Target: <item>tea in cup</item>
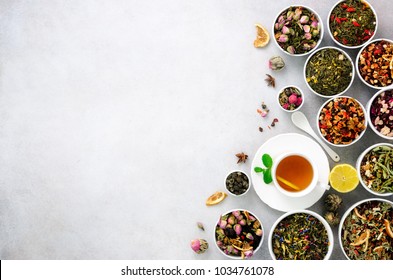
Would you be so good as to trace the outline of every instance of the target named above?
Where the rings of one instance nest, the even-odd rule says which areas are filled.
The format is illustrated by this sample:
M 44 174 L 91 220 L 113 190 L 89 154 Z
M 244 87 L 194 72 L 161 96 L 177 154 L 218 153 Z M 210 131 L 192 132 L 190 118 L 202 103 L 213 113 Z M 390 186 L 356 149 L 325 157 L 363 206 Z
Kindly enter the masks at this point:
M 277 189 L 282 193 L 288 196 L 295 197 L 299 197 L 304 196 L 311 192 L 317 185 L 321 185 L 318 181 L 318 170 L 312 160 L 308 157 L 302 154 L 296 153 L 287 153 L 279 156 L 273 163 L 272 172 L 273 181 Z

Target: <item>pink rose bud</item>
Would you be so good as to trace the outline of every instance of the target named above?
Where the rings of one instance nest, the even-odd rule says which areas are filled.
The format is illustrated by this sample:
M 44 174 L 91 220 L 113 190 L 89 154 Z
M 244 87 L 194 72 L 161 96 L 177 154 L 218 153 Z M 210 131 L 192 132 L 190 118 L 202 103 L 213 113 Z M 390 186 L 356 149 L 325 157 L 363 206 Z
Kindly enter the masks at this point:
M 317 21 L 313 21 L 311 24 L 311 27 L 316 28 L 318 28 L 318 22 Z
M 304 24 L 308 23 L 309 19 L 309 17 L 304 15 L 304 17 L 303 15 L 300 19 L 300 23 L 303 24 Z
M 300 97 L 297 98 L 296 106 L 300 106 L 302 103 L 302 98 Z
M 283 34 L 289 34 L 290 32 L 289 28 L 287 26 L 283 26 L 282 31 Z
M 293 54 L 295 53 L 295 48 L 292 46 L 288 46 L 287 49 L 288 53 Z
M 288 99 L 290 104 L 295 104 L 296 103 L 298 98 L 296 94 L 292 94 L 289 98 L 290 99 Z
M 288 41 L 288 36 L 283 34 L 282 36 L 281 34 L 278 40 L 280 42 L 284 43 Z
M 304 37 L 305 35 L 305 39 L 310 40 L 312 37 L 311 33 L 305 33 Z
M 304 25 L 303 28 L 306 33 L 310 32 L 310 25 Z

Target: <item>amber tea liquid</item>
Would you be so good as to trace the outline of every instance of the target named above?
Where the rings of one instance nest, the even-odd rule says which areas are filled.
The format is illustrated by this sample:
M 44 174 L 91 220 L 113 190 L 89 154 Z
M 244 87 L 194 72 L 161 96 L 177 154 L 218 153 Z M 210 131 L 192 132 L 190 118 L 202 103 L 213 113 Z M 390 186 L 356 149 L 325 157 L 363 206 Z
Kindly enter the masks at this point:
M 314 174 L 313 169 L 311 164 L 308 160 L 301 156 L 295 155 L 291 155 L 281 160 L 276 169 L 276 178 L 280 177 L 293 184 L 297 186 L 300 190 L 294 190 L 293 188 L 278 180 L 279 185 L 284 189 L 291 192 L 297 192 L 301 191 L 305 189 L 309 186 L 313 179 Z

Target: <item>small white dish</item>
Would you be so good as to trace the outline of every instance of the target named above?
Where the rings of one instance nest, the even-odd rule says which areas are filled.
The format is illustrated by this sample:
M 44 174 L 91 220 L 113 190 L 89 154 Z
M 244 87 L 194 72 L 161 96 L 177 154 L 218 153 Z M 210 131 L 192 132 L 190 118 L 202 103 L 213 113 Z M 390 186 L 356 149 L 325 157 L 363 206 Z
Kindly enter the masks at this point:
M 365 150 L 362 153 L 358 158 L 356 162 L 356 167 L 359 180 L 362 186 L 369 192 L 374 195 L 384 197 L 393 195 L 393 192 L 387 193 L 380 193 L 373 190 L 369 187 L 366 184 L 363 180 L 362 178 L 361 171 L 361 164 L 364 157 L 373 149 L 380 146 L 385 146 L 389 147 L 393 149 L 393 144 L 385 143 L 378 143 L 369 147 Z
M 306 136 L 295 133 L 287 133 L 278 135 L 267 140 L 258 150 L 255 155 L 251 165 L 251 176 L 252 184 L 257 194 L 262 201 L 272 208 L 281 211 L 285 212 L 298 209 L 305 209 L 312 206 L 314 204 L 322 197 L 326 190 L 323 188 L 316 188 L 310 193 L 302 197 L 289 197 L 280 192 L 273 184 L 266 184 L 263 180 L 261 173 L 257 173 L 254 171 L 254 167 L 263 166 L 261 158 L 263 154 L 267 153 L 272 157 L 273 161 L 281 154 L 291 152 L 296 152 L 304 154 L 313 159 L 318 169 L 319 177 L 319 182 L 322 184 L 328 185 L 329 180 L 328 179 L 330 171 L 329 162 L 327 157 L 324 151 L 318 143 Z
M 293 85 L 290 85 L 283 87 L 278 93 L 277 97 L 277 101 L 280 108 L 285 112 L 292 113 L 296 111 L 300 110 L 300 109 L 303 105 L 305 101 L 305 96 L 303 92 L 299 87 Z M 286 109 L 280 104 L 280 97 L 284 90 L 288 89 L 289 88 L 294 88 L 300 95 L 301 101 L 300 105 L 296 108 L 292 110 Z
M 226 176 L 224 182 L 225 189 L 227 190 L 229 194 L 234 196 L 237 197 L 244 196 L 250 189 L 251 185 L 251 181 L 249 176 L 245 171 L 239 170 L 231 170 Z M 248 187 L 246 191 L 241 194 L 236 194 L 232 192 L 228 189 L 227 183 L 227 179 L 230 174 L 234 173 L 235 172 L 239 172 L 243 174 L 247 177 L 248 183 Z
M 273 250 L 273 246 L 272 242 L 274 230 L 283 219 L 298 213 L 304 213 L 313 216 L 319 220 L 324 226 L 327 232 L 328 237 L 329 241 L 328 250 L 323 260 L 328 260 L 330 257 L 333 251 L 334 243 L 334 236 L 331 228 L 325 219 L 314 211 L 306 210 L 294 210 L 286 213 L 281 216 L 276 220 L 271 229 L 269 234 L 268 241 L 268 246 L 269 252 L 273 260 L 277 260 L 275 254 Z

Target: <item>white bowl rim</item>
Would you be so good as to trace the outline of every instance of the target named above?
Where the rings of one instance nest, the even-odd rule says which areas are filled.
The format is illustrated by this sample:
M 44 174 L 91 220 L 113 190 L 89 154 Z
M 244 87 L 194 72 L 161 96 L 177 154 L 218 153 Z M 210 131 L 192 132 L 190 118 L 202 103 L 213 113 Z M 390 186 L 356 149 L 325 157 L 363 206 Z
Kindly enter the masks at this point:
M 384 135 L 377 130 L 372 122 L 371 117 L 371 108 L 372 104 L 374 101 L 380 94 L 389 90 L 392 90 L 393 92 L 393 84 L 385 88 L 381 89 L 372 96 L 368 102 L 366 106 L 367 112 L 368 121 L 369 125 L 374 132 L 379 136 L 385 139 L 389 140 L 393 140 L 393 137 L 389 137 Z
M 237 169 L 234 169 L 227 173 L 224 180 L 224 186 L 226 190 L 227 190 L 229 194 L 235 197 L 239 197 L 245 195 L 250 190 L 251 186 L 251 182 L 250 177 L 245 171 Z M 230 191 L 229 190 L 226 185 L 226 180 L 228 176 L 235 172 L 240 172 L 246 175 L 247 179 L 248 179 L 249 185 L 247 189 L 244 193 L 237 195 L 233 193 Z
M 302 210 L 298 209 L 300 210 L 293 210 L 283 214 L 276 220 L 271 228 L 268 239 L 268 246 L 269 252 L 273 260 L 276 260 L 275 254 L 274 254 L 272 246 L 272 238 L 274 230 L 281 221 L 285 218 L 294 214 L 301 213 L 305 213 L 313 216 L 317 218 L 321 221 L 327 231 L 329 242 L 328 250 L 323 260 L 328 260 L 330 257 L 333 251 L 334 243 L 334 237 L 333 232 L 330 226 L 327 222 L 322 216 L 315 212 L 311 210 Z
M 379 41 L 386 41 L 392 44 L 393 44 L 393 40 L 385 38 L 376 38 L 369 42 L 361 48 L 356 57 L 355 65 L 356 67 L 356 72 L 360 80 L 366 85 L 374 89 L 381 90 L 389 88 L 392 86 L 393 86 L 393 83 L 384 87 L 378 87 L 370 84 L 365 81 L 361 74 L 359 70 L 359 61 L 361 53 L 363 52 L 365 48 L 371 44 L 372 44 Z
M 256 218 L 260 223 L 261 224 L 262 234 L 261 240 L 257 248 L 256 247 L 253 252 L 254 256 L 255 254 L 262 246 L 264 240 L 265 234 L 265 232 L 263 224 L 261 219 L 251 211 L 243 208 L 233 208 L 233 209 L 223 212 L 220 216 L 220 217 L 234 211 L 246 211 Z M 225 254 L 222 250 L 218 247 L 216 237 L 216 229 L 218 222 L 218 220 L 217 220 L 214 225 L 213 229 L 215 230 L 213 231 L 214 237 L 213 235 L 214 239 L 213 238 L 216 247 L 223 255 L 229 258 L 237 260 L 241 260 L 241 257 L 238 257 Z
M 326 46 L 321 48 L 320 48 L 308 57 L 304 65 L 303 70 L 303 74 L 304 80 L 308 88 L 315 94 L 321 97 L 326 98 L 331 98 L 336 97 L 342 95 L 349 90 L 353 83 L 355 75 L 355 66 L 352 59 L 348 54 L 347 52 L 337 47 L 333 46 Z M 313 56 L 324 49 L 334 49 L 344 54 L 348 59 L 351 63 L 352 69 L 352 75 L 351 80 L 348 86 L 341 92 L 334 95 L 330 95 L 330 96 L 323 95 L 317 92 L 311 87 L 307 81 L 306 72 L 306 70 L 308 63 Z
M 360 1 L 364 2 L 370 7 L 374 14 L 376 19 L 376 23 L 374 33 L 369 39 L 362 44 L 357 46 L 348 46 L 341 43 L 336 40 L 333 36 L 330 29 L 330 23 L 329 25 L 330 20 L 330 16 L 334 8 L 339 4 L 347 0 L 341 0 L 337 2 L 336 2 L 330 10 L 328 14 L 327 21 L 327 29 L 329 34 L 331 38 L 334 42 L 335 43 L 341 47 L 349 49 L 356 49 L 360 48 L 364 46 L 373 40 L 377 32 L 378 27 L 379 23 L 377 14 L 375 10 L 371 4 L 367 1 L 363 0 Z
M 364 107 L 361 102 L 356 99 L 356 98 L 348 96 L 338 96 L 330 99 L 324 102 L 318 111 L 316 120 L 317 122 L 317 130 L 320 137 L 327 143 L 335 147 L 347 147 L 354 144 L 355 143 L 361 139 L 366 131 L 368 126 L 368 118 L 367 113 Z M 319 117 L 322 110 L 325 106 L 325 105 L 331 101 L 337 98 L 350 98 L 355 100 L 361 107 L 364 113 L 365 123 L 365 129 L 360 133 L 359 137 L 348 144 L 335 144 L 328 141 L 322 134 L 319 127 Z
M 379 193 L 367 187 L 362 178 L 360 170 L 361 163 L 366 154 L 372 150 L 373 149 L 380 146 L 388 146 L 392 148 L 393 148 L 393 144 L 391 143 L 377 143 L 373 145 L 364 150 L 360 155 L 357 160 L 356 163 L 357 175 L 358 173 L 359 180 L 361 184 L 366 190 L 372 194 L 383 197 L 385 197 L 393 195 L 393 192 L 387 193 Z
M 339 243 L 341 250 L 345 256 L 348 260 L 352 260 L 347 256 L 343 247 L 341 235 L 343 224 L 346 218 L 353 209 L 358 206 L 366 202 L 372 201 L 376 201 L 385 202 L 390 204 L 393 205 L 393 202 L 383 198 L 366 198 L 368 199 L 364 199 L 353 204 L 349 207 L 342 217 L 339 224 L 338 231 L 338 235 Z
M 300 88 L 300 87 L 293 85 L 288 85 L 283 87 L 278 91 L 277 100 L 278 104 L 281 109 L 286 112 L 291 113 L 297 111 L 302 107 L 305 102 L 305 96 L 303 92 Z M 279 98 L 282 91 L 287 88 L 295 88 L 299 91 L 302 98 L 302 102 L 300 106 L 293 110 L 287 110 L 282 107 L 279 101 Z
M 321 43 L 323 39 L 324 31 L 324 26 L 323 21 L 319 14 L 313 9 L 308 6 L 301 4 L 292 4 L 288 6 L 287 6 L 283 9 L 274 17 L 274 21 L 272 27 L 272 38 L 277 47 L 284 53 L 290 56 L 299 57 L 306 56 L 312 53 L 316 50 L 317 50 Z M 317 16 L 319 25 L 320 25 L 320 37 L 315 47 L 309 51 L 301 54 L 291 54 L 285 50 L 281 48 L 281 47 L 277 42 L 275 38 L 275 25 L 276 21 L 282 12 L 292 7 L 302 7 L 309 10 L 309 11 L 313 13 Z

